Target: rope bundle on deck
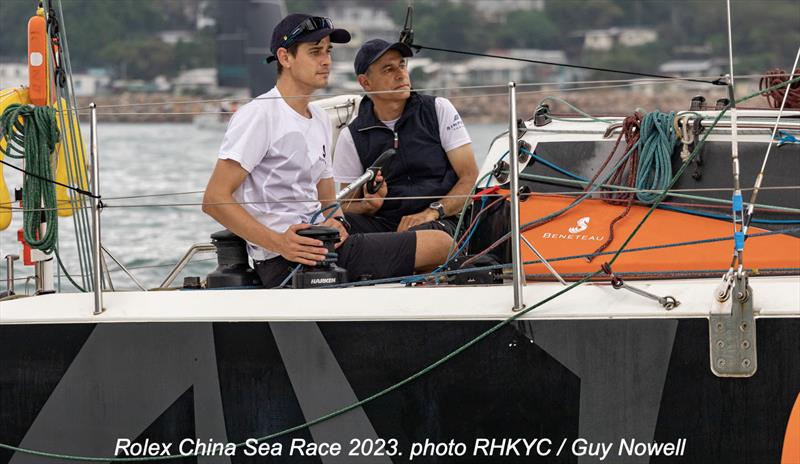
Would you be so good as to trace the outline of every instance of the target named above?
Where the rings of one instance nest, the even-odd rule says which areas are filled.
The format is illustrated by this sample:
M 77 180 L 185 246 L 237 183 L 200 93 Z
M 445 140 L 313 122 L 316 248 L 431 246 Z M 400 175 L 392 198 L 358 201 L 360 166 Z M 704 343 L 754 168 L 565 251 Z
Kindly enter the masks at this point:
M 772 108 L 779 108 L 786 92 L 789 92 L 786 101 L 785 108 L 800 109 L 800 85 L 795 84 L 784 87 L 772 89 L 775 85 L 782 84 L 789 80 L 790 74 L 778 67 L 767 72 L 760 80 L 759 89 L 765 97 Z M 794 70 L 794 76 L 800 75 L 800 68 Z
M 52 156 L 59 138 L 55 110 L 51 107 L 11 104 L 0 117 L 0 133 L 7 143 L 6 154 L 11 158 L 24 159 L 26 170 L 23 181 L 23 204 L 26 208 L 23 215 L 24 240 L 33 248 L 40 250 L 49 255 L 56 249 L 58 229 L 55 185 L 52 180 L 53 163 Z M 47 223 L 44 234 L 40 233 L 42 223 Z
M 658 200 L 658 191 L 663 190 L 669 183 L 672 176 L 671 156 L 678 141 L 674 128 L 675 112 L 665 113 L 656 111 L 642 115 L 639 111 L 625 118 L 622 124 L 622 130 L 608 157 L 587 186 L 587 190 L 596 183 L 597 179 L 614 157 L 622 140 L 625 139 L 625 152 L 631 155 L 615 169 L 609 183 L 634 188 L 636 193 L 630 192 L 613 192 L 603 193 L 607 202 L 614 204 L 626 205 L 625 209 L 609 223 L 608 239 L 594 251 L 593 256 L 587 258 L 590 262 L 595 255 L 606 249 L 614 241 L 614 229 L 617 223 L 628 215 L 635 201 L 651 204 Z

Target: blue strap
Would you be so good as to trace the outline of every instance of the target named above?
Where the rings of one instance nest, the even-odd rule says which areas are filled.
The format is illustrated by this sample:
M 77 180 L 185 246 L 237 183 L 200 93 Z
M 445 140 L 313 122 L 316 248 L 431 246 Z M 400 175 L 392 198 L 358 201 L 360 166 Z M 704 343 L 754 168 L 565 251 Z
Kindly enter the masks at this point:
M 742 196 L 740 192 L 735 192 L 733 195 L 732 200 L 732 204 L 733 212 L 736 213 L 741 213 L 743 210 L 743 200 Z
M 742 251 L 744 247 L 745 237 L 744 233 L 742 232 L 735 232 L 734 235 L 734 239 L 735 249 L 738 251 Z
M 778 140 L 777 146 L 780 147 L 786 144 L 800 144 L 800 139 L 789 133 L 781 130 L 775 135 L 775 140 Z

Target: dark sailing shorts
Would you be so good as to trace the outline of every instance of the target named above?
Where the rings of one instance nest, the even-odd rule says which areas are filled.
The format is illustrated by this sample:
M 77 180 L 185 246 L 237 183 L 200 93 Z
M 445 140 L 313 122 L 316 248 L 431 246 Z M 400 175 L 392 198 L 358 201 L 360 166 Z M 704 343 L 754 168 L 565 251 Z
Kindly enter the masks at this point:
M 348 271 L 348 278 L 350 282 L 366 279 L 377 279 L 412 275 L 414 270 L 416 247 L 416 234 L 412 232 L 395 233 L 352 234 L 337 250 L 339 255 L 337 265 Z M 276 288 L 290 273 L 298 265 L 279 256 L 265 261 L 255 261 L 255 268 L 265 288 Z
M 368 233 L 391 232 L 396 231 L 399 221 L 391 220 L 381 216 L 371 216 L 359 214 L 346 213 L 344 214 L 351 226 L 351 230 L 355 233 Z M 427 222 L 410 228 L 411 231 L 424 230 L 440 230 L 445 232 L 452 237 L 454 233 L 458 219 L 456 216 L 450 216 L 439 220 Z

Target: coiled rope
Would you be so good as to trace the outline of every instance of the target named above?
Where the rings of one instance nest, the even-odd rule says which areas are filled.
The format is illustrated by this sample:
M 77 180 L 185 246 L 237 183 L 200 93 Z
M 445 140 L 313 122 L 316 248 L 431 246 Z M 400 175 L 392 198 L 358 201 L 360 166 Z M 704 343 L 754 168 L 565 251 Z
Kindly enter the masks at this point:
M 53 163 L 52 156 L 59 138 L 54 108 L 17 104 L 11 104 L 0 117 L 0 131 L 7 144 L 5 154 L 12 158 L 25 160 L 26 174 L 23 179 L 23 206 L 45 207 L 43 210 L 26 210 L 23 215 L 24 240 L 30 246 L 47 254 L 52 253 L 56 249 L 58 232 L 55 185 L 51 180 Z M 41 233 L 41 224 L 46 224 L 45 232 Z
M 659 197 L 661 192 L 670 182 L 672 175 L 672 168 L 671 159 L 673 151 L 678 142 L 673 124 L 675 113 L 650 112 L 646 114 L 641 123 L 641 134 L 638 142 L 639 148 L 639 156 L 635 186 L 638 190 L 645 189 L 656 190 L 660 192 L 637 192 L 636 196 L 639 201 L 649 204 L 654 203 Z
M 759 85 L 759 89 L 762 95 L 766 98 L 769 105 L 773 108 L 780 108 L 784 95 L 788 93 L 784 108 L 800 109 L 800 86 L 796 85 L 791 85 L 781 88 L 773 88 L 774 86 L 784 83 L 790 78 L 790 74 L 779 68 L 775 68 L 767 72 L 761 79 Z M 800 74 L 800 67 L 794 70 L 794 75 Z

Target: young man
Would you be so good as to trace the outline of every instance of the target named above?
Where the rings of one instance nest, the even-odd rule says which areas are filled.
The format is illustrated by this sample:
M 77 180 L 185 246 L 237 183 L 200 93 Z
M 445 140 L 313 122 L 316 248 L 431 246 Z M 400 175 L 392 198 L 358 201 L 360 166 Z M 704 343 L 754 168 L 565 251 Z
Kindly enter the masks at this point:
M 265 287 L 272 288 L 281 283 L 298 262 L 311 267 L 324 260 L 326 251 L 318 240 L 300 236 L 297 232 L 309 227 L 314 213 L 336 201 L 331 162 L 331 130 L 329 118 L 323 110 L 309 104 L 310 94 L 327 86 L 331 64 L 331 43 L 347 43 L 351 35 L 344 29 L 334 29 L 330 19 L 301 14 L 292 14 L 283 19 L 273 31 L 269 61 L 278 61 L 278 80 L 274 88 L 240 108 L 231 120 L 223 140 L 216 165 L 205 192 L 203 211 L 248 242 L 248 252 Z M 367 275 L 376 278 L 411 274 L 416 270 L 428 270 L 444 262 L 449 244 L 449 235 L 428 230 L 415 233 L 370 235 L 348 234 L 339 211 L 321 224 L 339 229 L 342 240 L 338 249 L 338 265 L 348 270 L 351 280 Z
M 374 39 L 363 44 L 355 58 L 355 71 L 359 83 L 369 95 L 362 100 L 357 118 L 339 135 L 334 163 L 334 175 L 337 182 L 347 185 L 359 176 L 388 148 L 395 147 L 398 153 L 384 174 L 385 181 L 377 193 L 370 195 L 365 189 L 361 193 L 364 200 L 350 202 L 344 207 L 353 231 L 376 232 L 430 229 L 443 230 L 452 235 L 461 209 L 476 180 L 478 172 L 469 136 L 457 111 L 447 99 L 412 93 L 406 59 L 412 55 L 412 50 L 405 44 Z M 427 197 L 420 199 L 384 201 L 384 198 Z

